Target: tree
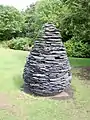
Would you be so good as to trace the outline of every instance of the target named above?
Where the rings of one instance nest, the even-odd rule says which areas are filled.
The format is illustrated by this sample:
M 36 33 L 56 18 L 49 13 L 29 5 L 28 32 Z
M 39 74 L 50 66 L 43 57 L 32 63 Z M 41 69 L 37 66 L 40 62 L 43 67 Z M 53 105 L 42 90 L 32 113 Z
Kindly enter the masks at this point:
M 14 37 L 20 36 L 18 35 L 21 33 L 23 22 L 24 22 L 23 17 L 19 11 L 15 8 L 13 7 L 0 5 L 0 40 L 8 40 Z
M 44 23 L 49 22 L 54 23 L 61 32 L 63 39 L 64 42 L 68 40 L 81 41 L 85 43 L 86 42 L 90 43 L 90 13 L 90 1 L 88 0 L 46 0 L 41 0 L 35 3 L 35 4 L 30 6 L 25 12 L 25 25 L 24 30 L 25 34 L 29 36 L 34 39 L 37 38 L 38 31 Z
M 36 23 L 39 24 L 40 28 L 42 25 L 43 24 L 47 22 L 49 22 L 53 23 L 58 27 L 60 27 L 60 21 L 59 21 L 61 17 L 63 5 L 61 1 L 59 0 L 50 0 L 44 1 L 46 0 L 42 0 L 38 2 L 36 6 Z
M 25 14 L 25 22 L 24 33 L 27 33 L 25 34 L 30 36 L 29 37 L 37 38 L 38 34 L 38 32 L 41 28 L 44 23 L 49 22 L 50 24 L 50 22 L 55 24 L 57 27 L 57 28 L 61 29 L 60 26 L 61 26 L 60 23 L 61 25 L 61 20 L 63 12 L 67 11 L 67 7 L 63 6 L 62 2 L 59 0 L 50 0 L 44 1 L 46 0 L 41 0 L 39 1 L 34 4 L 30 5 L 30 7 L 28 7 L 25 11 L 24 16 Z
M 62 29 L 63 29 L 65 34 L 67 35 L 71 35 L 71 38 L 68 38 L 76 41 L 81 41 L 90 43 L 90 13 L 89 15 L 90 11 L 90 1 L 88 0 L 63 0 L 63 5 L 64 3 L 67 7 L 68 5 L 69 12 L 68 16 L 66 13 L 64 13 L 66 17 L 63 18 L 62 25 Z
M 28 7 L 27 8 L 27 9 L 21 13 L 24 15 L 24 20 L 25 20 L 22 32 L 24 36 L 29 37 L 35 39 L 36 37 L 36 33 L 35 32 L 37 25 L 35 21 L 36 17 L 35 14 L 35 10 L 36 4 L 32 4 Z

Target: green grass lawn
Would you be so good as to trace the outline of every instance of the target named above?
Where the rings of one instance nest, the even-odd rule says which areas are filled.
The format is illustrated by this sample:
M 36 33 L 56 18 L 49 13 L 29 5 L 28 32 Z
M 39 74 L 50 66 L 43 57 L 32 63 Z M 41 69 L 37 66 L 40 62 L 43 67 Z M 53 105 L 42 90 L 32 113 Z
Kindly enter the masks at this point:
M 73 68 L 74 67 L 79 67 L 77 66 L 81 67 L 86 66 L 90 66 L 90 58 L 85 59 L 87 58 L 69 58 L 70 62 Z
M 57 101 L 59 100 L 52 100 L 47 98 L 41 97 L 35 97 L 31 95 L 26 94 L 21 91 L 20 90 L 20 86 L 23 84 L 22 75 L 23 68 L 25 63 L 26 57 L 28 54 L 28 52 L 18 51 L 11 50 L 7 49 L 0 48 L 0 120 L 90 120 L 90 82 L 85 83 L 85 80 L 80 80 L 79 76 L 78 76 L 74 74 L 73 75 L 72 85 L 74 89 L 74 97 L 73 99 L 65 100 Z M 71 65 L 74 66 L 90 66 L 90 59 L 83 59 L 79 58 L 79 59 L 74 58 L 70 58 Z M 75 72 L 74 70 L 73 73 Z

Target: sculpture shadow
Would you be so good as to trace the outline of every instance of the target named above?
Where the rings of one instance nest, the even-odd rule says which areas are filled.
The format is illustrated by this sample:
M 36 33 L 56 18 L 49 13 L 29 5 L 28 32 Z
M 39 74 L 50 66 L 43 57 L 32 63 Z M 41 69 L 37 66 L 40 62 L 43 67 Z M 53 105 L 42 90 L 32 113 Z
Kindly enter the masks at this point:
M 21 90 L 23 87 L 24 82 L 22 76 L 19 74 L 18 74 L 14 76 L 13 79 L 13 80 L 15 87 Z
M 15 87 L 21 91 L 22 91 L 27 94 L 28 94 L 35 96 L 39 96 L 35 94 L 31 91 L 30 91 L 28 86 L 24 84 L 24 82 L 23 78 L 21 74 L 15 74 L 17 75 L 13 76 L 13 82 Z
M 38 94 L 32 91 L 30 91 L 29 86 L 23 84 L 22 89 L 22 91 L 26 93 L 27 94 L 32 95 L 36 97 L 48 97 L 52 99 L 53 97 L 53 96 L 61 94 L 61 92 L 59 93 L 51 94 L 52 95 L 46 94 Z M 62 92 L 66 92 L 69 96 L 68 98 L 73 98 L 73 96 L 75 89 L 74 90 L 73 86 L 69 86 L 63 91 Z M 62 97 L 58 97 L 57 100 L 62 100 L 64 98 Z M 67 97 L 65 97 L 66 98 L 67 100 Z

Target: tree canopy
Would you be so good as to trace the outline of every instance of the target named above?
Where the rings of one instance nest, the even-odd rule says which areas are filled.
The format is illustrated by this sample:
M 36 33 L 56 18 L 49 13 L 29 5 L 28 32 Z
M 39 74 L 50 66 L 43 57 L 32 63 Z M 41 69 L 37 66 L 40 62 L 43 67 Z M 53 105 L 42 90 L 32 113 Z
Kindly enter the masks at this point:
M 21 14 L 17 9 L 13 7 L 0 5 L 0 40 L 6 40 L 10 39 L 19 35 L 22 29 L 23 18 Z

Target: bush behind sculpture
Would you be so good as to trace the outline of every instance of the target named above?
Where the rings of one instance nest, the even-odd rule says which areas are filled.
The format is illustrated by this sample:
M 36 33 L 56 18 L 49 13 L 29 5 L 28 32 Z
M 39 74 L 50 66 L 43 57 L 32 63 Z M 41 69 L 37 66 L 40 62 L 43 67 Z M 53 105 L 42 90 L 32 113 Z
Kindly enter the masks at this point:
M 90 45 L 86 43 L 84 43 L 80 41 L 77 42 L 73 40 L 69 40 L 64 43 L 67 51 L 68 56 L 75 57 L 85 57 L 89 58 L 90 56 Z
M 27 37 L 24 38 L 18 37 L 16 39 L 14 38 L 10 40 L 7 42 L 7 46 L 11 49 L 20 50 L 29 50 L 33 43 L 31 39 Z

